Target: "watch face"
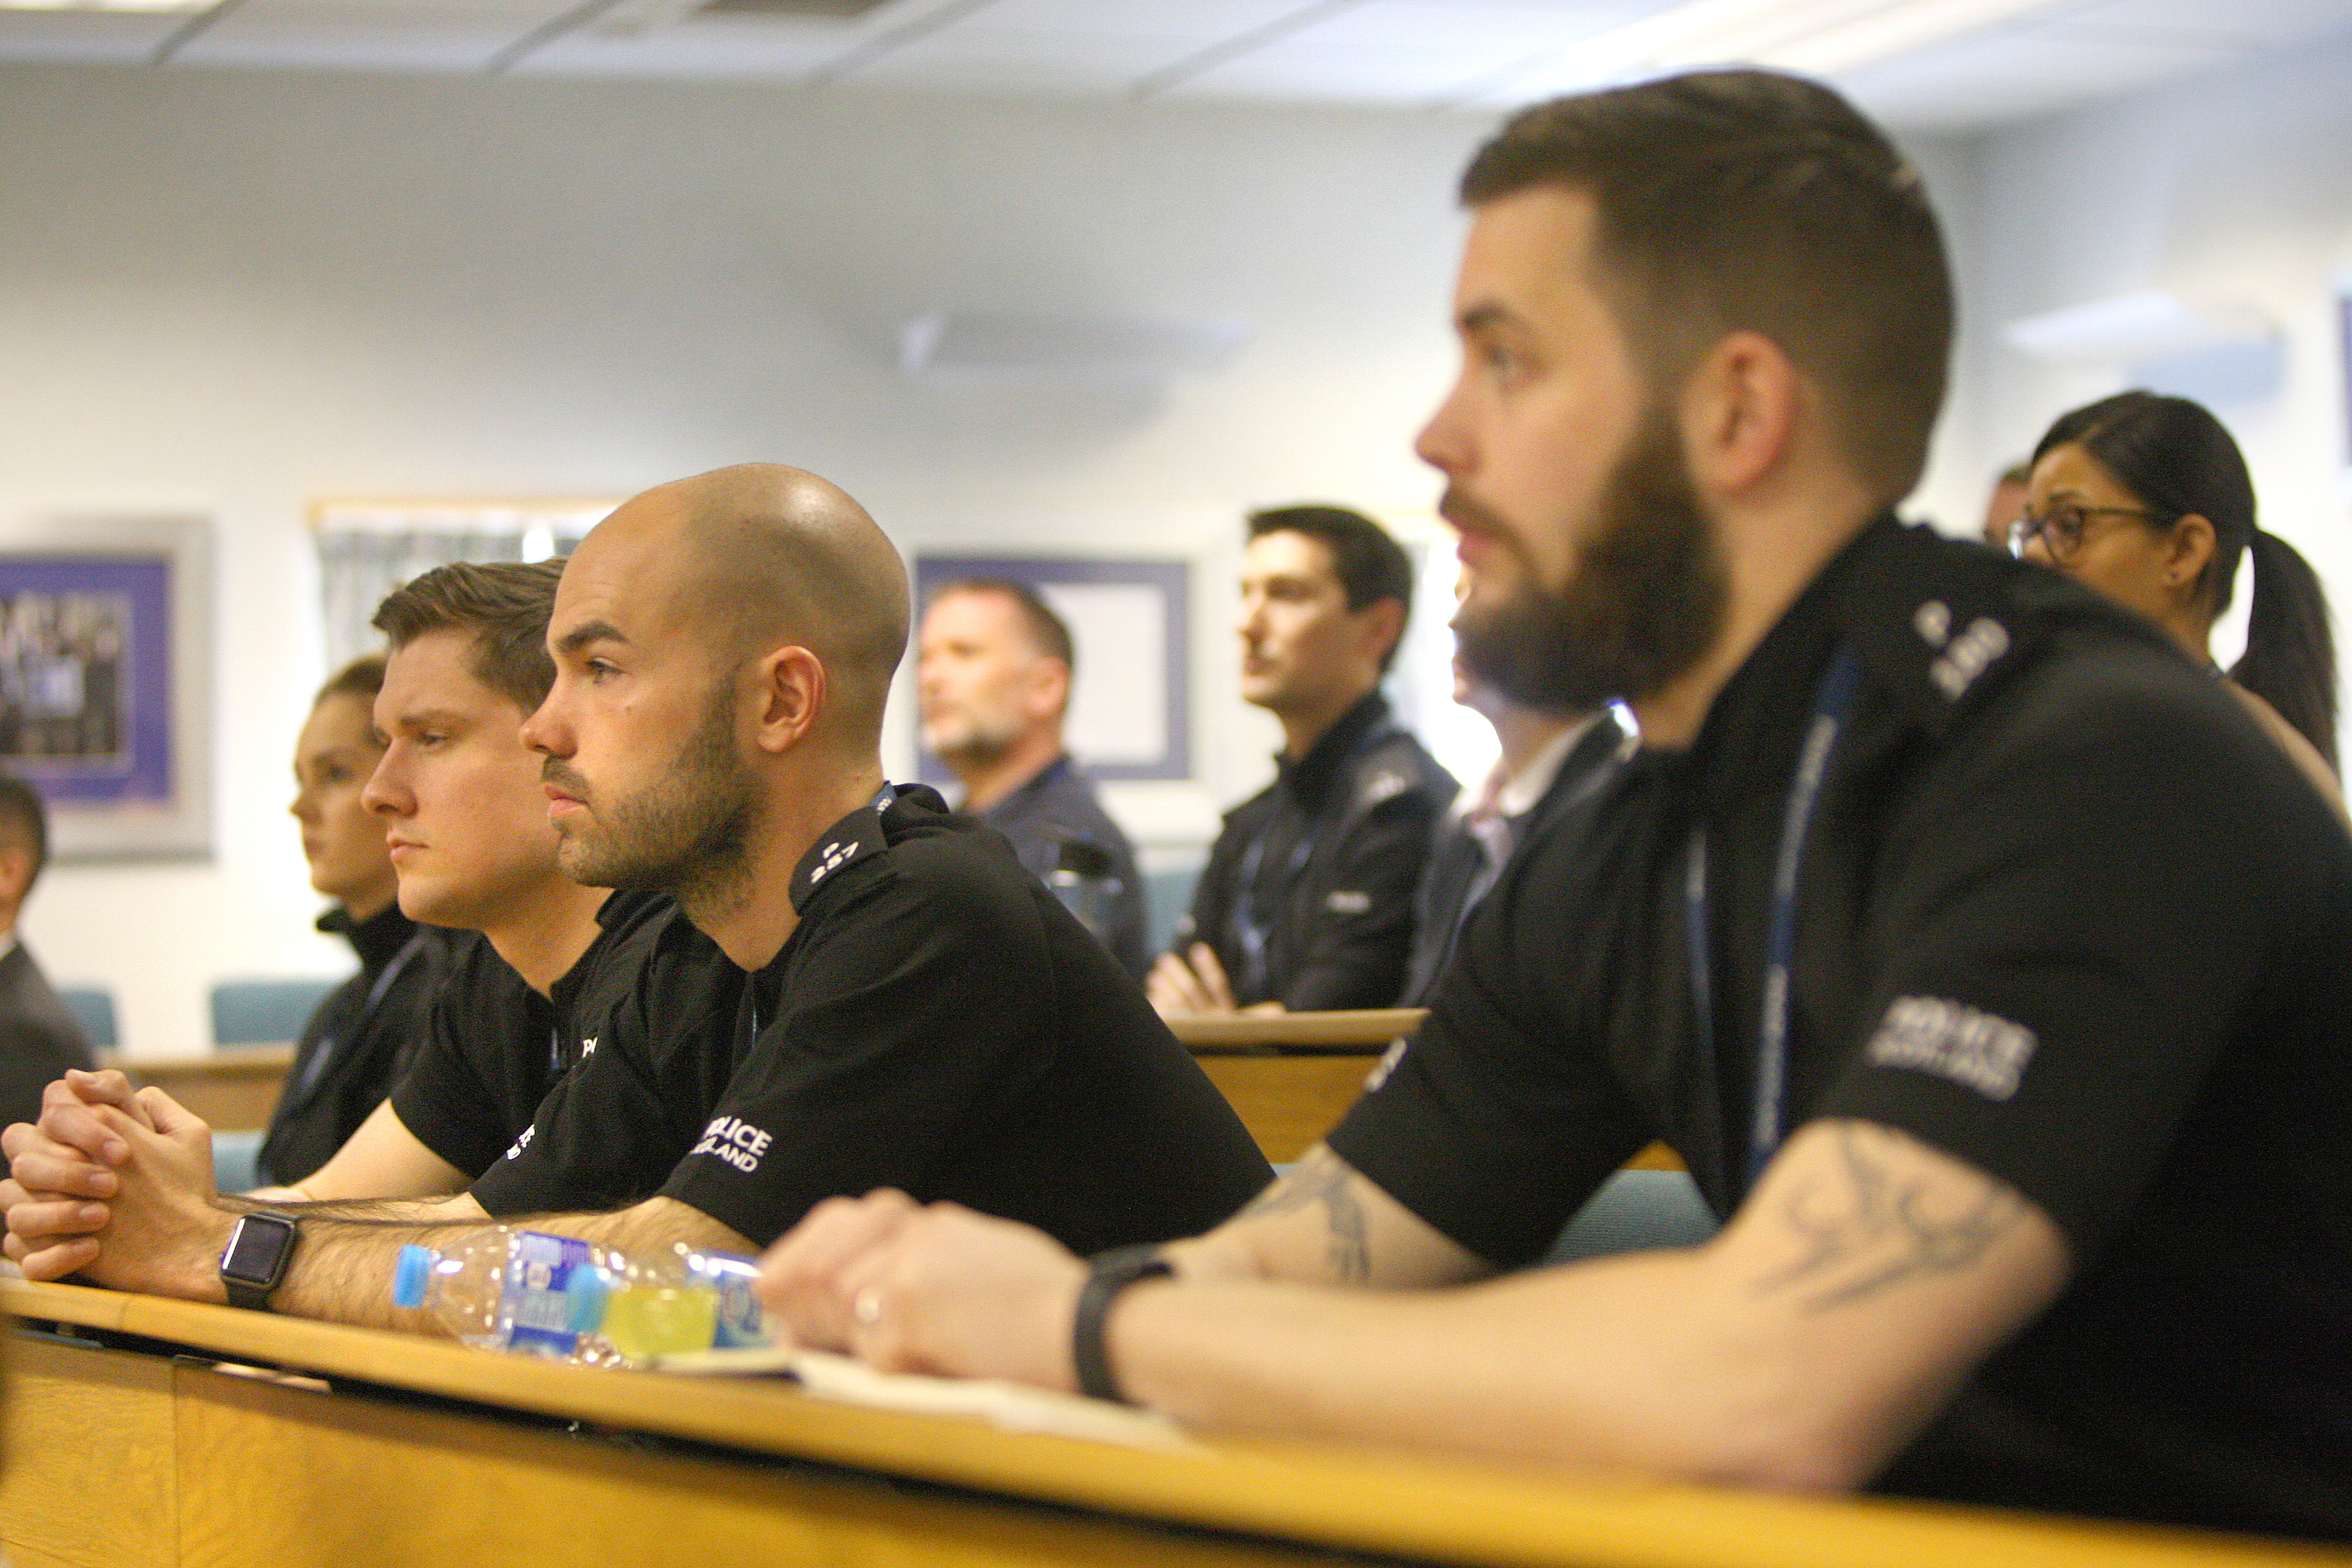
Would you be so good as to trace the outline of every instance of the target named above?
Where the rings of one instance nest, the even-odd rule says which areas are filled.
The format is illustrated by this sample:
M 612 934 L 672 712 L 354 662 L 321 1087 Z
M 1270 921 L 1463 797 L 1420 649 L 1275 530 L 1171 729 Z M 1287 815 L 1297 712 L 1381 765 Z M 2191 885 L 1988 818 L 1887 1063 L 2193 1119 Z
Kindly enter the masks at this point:
M 220 1265 L 222 1275 L 240 1282 L 259 1285 L 274 1285 L 278 1281 L 295 1236 L 295 1223 L 281 1216 L 249 1215 L 241 1219 Z

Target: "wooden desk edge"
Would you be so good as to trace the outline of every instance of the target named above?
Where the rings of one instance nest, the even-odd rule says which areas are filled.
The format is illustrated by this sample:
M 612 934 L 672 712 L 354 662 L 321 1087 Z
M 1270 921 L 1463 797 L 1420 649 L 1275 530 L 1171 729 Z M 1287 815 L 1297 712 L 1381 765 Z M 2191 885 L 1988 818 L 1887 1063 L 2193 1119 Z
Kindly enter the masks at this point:
M 2352 1563 L 2352 1554 L 2319 1546 L 1867 1499 L 1811 1499 L 1647 1483 L 1557 1480 L 1326 1445 L 1213 1439 L 1195 1454 L 1149 1452 L 1052 1436 L 1001 1430 L 984 1423 L 824 1403 L 776 1382 L 685 1382 L 655 1374 L 580 1369 L 388 1333 L 81 1288 L 0 1279 L 0 1306 L 17 1315 L 152 1337 L 206 1353 L 410 1389 L 482 1405 L 569 1417 L 1119 1515 L 1327 1547 L 1499 1565 L 1615 1563 L 1644 1568 L 1813 1568 L 1946 1561 L 2032 1561 L 2042 1568 L 2189 1568 Z
M 1277 1050 L 1286 1047 L 1361 1047 L 1377 1051 L 1399 1037 L 1414 1033 L 1426 1015 L 1423 1008 L 1389 1009 L 1244 1016 L 1203 1015 L 1172 1016 L 1165 1020 L 1177 1040 L 1197 1050 Z

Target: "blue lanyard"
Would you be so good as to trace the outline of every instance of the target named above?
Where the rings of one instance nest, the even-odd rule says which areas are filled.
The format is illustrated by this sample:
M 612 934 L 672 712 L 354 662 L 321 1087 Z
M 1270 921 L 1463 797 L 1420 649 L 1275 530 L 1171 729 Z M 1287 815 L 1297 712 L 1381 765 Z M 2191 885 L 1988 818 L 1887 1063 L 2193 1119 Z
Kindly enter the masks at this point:
M 1779 1147 L 1783 1133 L 1788 1037 L 1792 1006 L 1792 975 L 1798 880 L 1804 847 L 1829 763 L 1848 716 L 1859 682 L 1859 661 L 1850 647 L 1841 647 L 1822 678 L 1785 809 L 1771 888 L 1746 1184 L 1750 1189 Z M 1685 893 L 1692 999 L 1699 1046 L 1710 1067 L 1716 1062 L 1706 831 L 1703 820 L 1692 829 L 1686 858 Z

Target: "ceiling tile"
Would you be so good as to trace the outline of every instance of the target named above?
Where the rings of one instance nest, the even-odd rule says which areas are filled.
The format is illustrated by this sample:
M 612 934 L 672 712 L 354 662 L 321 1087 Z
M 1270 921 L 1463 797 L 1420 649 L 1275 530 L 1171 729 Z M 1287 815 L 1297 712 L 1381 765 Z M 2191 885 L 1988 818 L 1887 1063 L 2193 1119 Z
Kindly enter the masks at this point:
M 1855 71 L 1840 82 L 1862 107 L 1902 129 L 1970 131 L 2026 119 L 2224 62 L 2244 51 L 2235 47 L 2184 42 L 2089 42 L 2065 37 L 2056 25 L 2013 27 L 1925 50 Z
M 118 63 L 144 61 L 189 19 L 185 14 L 172 15 L 0 10 L 0 60 Z

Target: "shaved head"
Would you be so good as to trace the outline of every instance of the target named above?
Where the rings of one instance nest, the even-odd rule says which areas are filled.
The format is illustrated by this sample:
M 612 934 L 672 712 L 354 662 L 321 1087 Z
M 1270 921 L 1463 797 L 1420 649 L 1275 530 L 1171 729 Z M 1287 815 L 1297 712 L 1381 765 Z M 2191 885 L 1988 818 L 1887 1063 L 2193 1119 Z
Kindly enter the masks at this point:
M 640 544 L 671 578 L 675 612 L 706 636 L 716 662 L 730 667 L 782 644 L 799 645 L 815 654 L 826 671 L 830 726 L 845 737 L 877 738 L 890 681 L 908 642 L 910 611 L 907 574 L 897 551 L 861 505 L 838 487 L 814 474 L 782 465 L 748 464 L 721 468 L 649 489 L 620 508 L 595 531 L 624 548 Z

